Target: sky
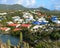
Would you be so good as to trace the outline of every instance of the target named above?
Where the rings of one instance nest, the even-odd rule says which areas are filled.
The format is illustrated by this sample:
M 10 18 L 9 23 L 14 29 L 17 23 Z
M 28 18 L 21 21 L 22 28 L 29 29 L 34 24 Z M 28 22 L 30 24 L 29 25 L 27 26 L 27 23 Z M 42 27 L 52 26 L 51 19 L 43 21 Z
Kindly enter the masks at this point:
M 0 0 L 0 4 L 18 4 L 22 5 L 26 7 L 33 8 L 42 7 L 52 10 L 60 10 L 60 0 Z

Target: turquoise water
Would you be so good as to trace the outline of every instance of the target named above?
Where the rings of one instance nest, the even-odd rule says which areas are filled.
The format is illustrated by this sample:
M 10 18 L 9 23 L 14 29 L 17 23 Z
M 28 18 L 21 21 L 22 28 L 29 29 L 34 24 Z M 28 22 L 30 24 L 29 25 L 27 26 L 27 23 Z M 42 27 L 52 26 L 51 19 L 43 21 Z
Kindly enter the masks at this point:
M 12 45 L 18 45 L 19 41 L 19 39 L 20 38 L 9 35 L 0 34 L 0 41 L 1 39 L 3 43 L 6 43 L 8 39 L 9 39 Z

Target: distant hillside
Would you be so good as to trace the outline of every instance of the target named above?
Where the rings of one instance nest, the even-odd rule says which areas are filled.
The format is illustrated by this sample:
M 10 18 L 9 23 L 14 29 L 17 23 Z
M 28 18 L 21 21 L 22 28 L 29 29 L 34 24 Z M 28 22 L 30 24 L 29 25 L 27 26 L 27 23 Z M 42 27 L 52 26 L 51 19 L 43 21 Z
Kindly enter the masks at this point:
M 27 8 L 23 6 L 18 4 L 10 5 L 0 4 L 0 10 L 24 10 L 28 9 L 31 10 L 37 10 L 38 9 L 42 11 L 50 11 L 47 9 L 42 7 L 36 8 Z
M 49 9 L 42 7 L 38 7 L 40 8 L 36 8 L 42 11 L 51 11 Z
M 10 5 L 0 4 L 0 10 L 18 10 L 22 9 L 20 10 L 26 9 L 24 6 L 16 4 L 14 5 Z

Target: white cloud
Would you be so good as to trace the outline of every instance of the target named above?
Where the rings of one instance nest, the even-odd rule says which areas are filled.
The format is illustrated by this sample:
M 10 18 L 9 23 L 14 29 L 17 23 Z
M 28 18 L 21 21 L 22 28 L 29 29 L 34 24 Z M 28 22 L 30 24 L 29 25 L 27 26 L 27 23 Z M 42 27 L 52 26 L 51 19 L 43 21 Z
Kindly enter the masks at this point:
M 33 5 L 34 4 L 36 3 L 36 0 L 31 0 Z
M 56 1 L 54 4 L 54 6 L 56 10 L 60 9 L 60 2 L 57 3 Z
M 25 6 L 28 7 L 29 6 L 33 6 L 36 2 L 36 0 L 16 0 L 16 4 L 21 4 Z M 24 4 L 25 4 L 26 5 L 24 5 Z
M 33 6 L 36 2 L 36 0 L 26 0 L 26 6 Z
M 58 0 L 51 0 L 52 3 L 54 7 L 54 9 L 58 10 L 59 8 L 60 10 L 60 1 Z
M 28 0 L 26 0 L 26 6 L 29 6 L 30 5 L 30 1 Z
M 8 1 L 6 0 L 2 0 L 2 3 L 6 3 Z
M 60 5 L 58 5 L 56 6 L 55 7 L 56 10 L 60 9 Z
M 24 0 L 16 0 L 17 2 L 15 3 L 19 4 L 23 4 Z

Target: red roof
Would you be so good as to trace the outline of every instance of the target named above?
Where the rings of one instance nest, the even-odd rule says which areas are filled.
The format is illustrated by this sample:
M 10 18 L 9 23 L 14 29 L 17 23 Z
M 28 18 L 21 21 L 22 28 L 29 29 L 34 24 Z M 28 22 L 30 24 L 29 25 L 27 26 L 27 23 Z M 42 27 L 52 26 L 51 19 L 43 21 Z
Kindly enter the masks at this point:
M 18 31 L 23 29 L 17 28 L 16 28 L 12 31 Z
M 22 27 L 27 27 L 31 26 L 31 24 L 21 24 Z
M 19 24 L 7 24 L 10 26 L 17 26 Z
M 4 30 L 4 31 L 8 29 L 7 27 L 1 27 L 0 30 Z
M 1 26 L 0 30 L 6 30 L 7 28 L 8 27 L 4 27 L 2 28 Z

